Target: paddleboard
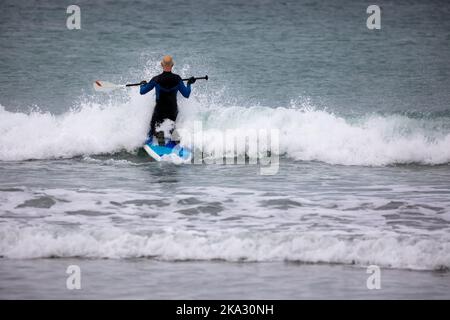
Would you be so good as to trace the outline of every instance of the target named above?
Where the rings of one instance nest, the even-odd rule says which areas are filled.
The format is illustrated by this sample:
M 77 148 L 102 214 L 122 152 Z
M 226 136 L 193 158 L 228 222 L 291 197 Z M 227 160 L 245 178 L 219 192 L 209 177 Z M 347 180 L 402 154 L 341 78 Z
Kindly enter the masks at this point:
M 161 161 L 164 156 L 170 155 L 174 155 L 182 159 L 186 160 L 191 157 L 191 153 L 190 149 L 181 146 L 175 142 L 171 140 L 166 139 L 165 145 L 159 145 L 157 139 L 149 138 L 144 144 L 143 148 L 149 156 L 153 159 L 157 161 Z

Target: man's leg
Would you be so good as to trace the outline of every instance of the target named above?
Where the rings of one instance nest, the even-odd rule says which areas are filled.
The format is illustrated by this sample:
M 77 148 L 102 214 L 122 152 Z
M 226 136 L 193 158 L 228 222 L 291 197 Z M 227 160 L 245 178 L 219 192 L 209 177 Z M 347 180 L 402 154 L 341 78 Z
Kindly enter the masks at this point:
M 159 145 L 165 145 L 164 132 L 157 131 L 157 127 L 161 124 L 163 120 L 161 115 L 158 113 L 154 111 L 152 117 L 150 124 L 150 129 L 148 133 L 148 137 L 151 138 L 156 137 L 157 140 Z
M 150 137 L 155 137 L 157 140 L 159 145 L 165 145 L 165 139 L 164 132 L 162 131 L 157 131 L 157 129 L 156 128 L 162 123 L 158 121 L 152 121 L 151 126 L 150 133 Z
M 157 140 L 159 145 L 162 146 L 166 145 L 165 144 L 165 139 L 164 132 L 160 131 L 157 131 L 154 136 L 155 136 Z
M 150 124 L 150 129 L 148 133 L 148 137 L 150 138 L 155 134 L 155 130 L 158 118 L 156 113 L 155 115 L 155 112 L 153 112 Z

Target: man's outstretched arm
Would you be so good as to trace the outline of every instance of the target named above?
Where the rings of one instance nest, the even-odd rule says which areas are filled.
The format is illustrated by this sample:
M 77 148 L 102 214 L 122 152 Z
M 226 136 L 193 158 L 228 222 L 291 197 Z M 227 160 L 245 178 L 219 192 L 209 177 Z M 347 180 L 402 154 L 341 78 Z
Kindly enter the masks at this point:
M 191 91 L 191 86 L 189 82 L 186 87 L 181 79 L 178 85 L 178 89 L 185 98 L 189 98 Z
M 143 81 L 140 87 L 140 94 L 143 95 L 147 93 L 152 90 L 155 86 L 156 83 L 152 80 L 148 83 L 147 83 Z

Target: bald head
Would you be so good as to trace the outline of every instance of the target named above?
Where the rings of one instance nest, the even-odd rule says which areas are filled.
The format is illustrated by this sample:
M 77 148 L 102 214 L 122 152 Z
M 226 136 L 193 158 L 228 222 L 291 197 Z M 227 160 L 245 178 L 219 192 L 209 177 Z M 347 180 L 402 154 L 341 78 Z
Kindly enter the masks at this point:
M 161 65 L 164 71 L 171 71 L 174 64 L 173 61 L 172 57 L 169 55 L 165 55 L 162 60 L 161 63 Z

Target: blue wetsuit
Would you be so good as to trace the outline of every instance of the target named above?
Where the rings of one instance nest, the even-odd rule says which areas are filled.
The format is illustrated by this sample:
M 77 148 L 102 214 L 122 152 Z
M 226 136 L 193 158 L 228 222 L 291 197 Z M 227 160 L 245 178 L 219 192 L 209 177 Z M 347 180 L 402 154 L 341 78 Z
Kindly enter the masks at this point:
M 143 95 L 155 88 L 156 99 L 156 103 L 152 118 L 150 125 L 149 137 L 155 134 L 155 127 L 162 123 L 165 119 L 169 119 L 175 122 L 178 114 L 177 95 L 178 90 L 186 98 L 190 97 L 191 89 L 190 83 L 186 86 L 185 86 L 180 76 L 171 72 L 166 71 L 152 78 L 151 81 L 140 86 L 140 94 Z

